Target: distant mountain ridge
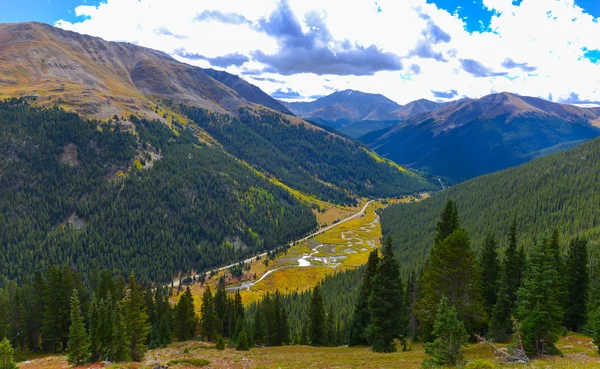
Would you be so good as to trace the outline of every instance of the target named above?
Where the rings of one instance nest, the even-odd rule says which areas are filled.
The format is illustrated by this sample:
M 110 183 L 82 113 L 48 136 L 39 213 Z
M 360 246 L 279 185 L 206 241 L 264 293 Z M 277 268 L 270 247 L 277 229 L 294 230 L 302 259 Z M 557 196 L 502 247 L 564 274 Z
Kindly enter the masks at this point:
M 117 115 L 141 114 L 151 118 L 162 118 L 155 111 L 156 104 L 163 100 L 192 105 L 218 112 L 235 112 L 238 108 L 258 104 L 289 114 L 288 110 L 261 90 L 238 77 L 227 73 L 204 69 L 179 62 L 165 53 L 127 43 L 105 41 L 99 38 L 60 29 L 41 23 L 0 24 L 0 97 L 36 96 L 41 105 L 58 105 L 75 110 L 88 117 L 104 119 Z
M 328 96 L 323 97 L 311 102 L 283 102 L 281 103 L 295 114 L 304 118 L 316 120 L 322 122 L 335 128 L 340 128 L 353 122 L 360 121 L 371 115 L 379 117 L 395 110 L 401 107 L 400 105 L 380 94 L 373 94 L 352 90 L 336 91 Z
M 381 155 L 396 162 L 443 176 L 453 181 L 462 180 L 520 164 L 540 155 L 570 147 L 600 135 L 600 108 L 580 108 L 575 106 L 554 103 L 537 98 L 520 96 L 509 93 L 500 93 L 486 96 L 479 99 L 467 100 L 427 113 L 421 114 L 388 128 L 366 134 L 360 139 Z

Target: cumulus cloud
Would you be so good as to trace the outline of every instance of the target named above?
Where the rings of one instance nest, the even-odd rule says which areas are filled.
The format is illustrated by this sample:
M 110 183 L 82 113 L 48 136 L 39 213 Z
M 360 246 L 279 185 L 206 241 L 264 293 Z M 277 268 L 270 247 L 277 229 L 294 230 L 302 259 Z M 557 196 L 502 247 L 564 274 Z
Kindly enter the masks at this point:
M 450 99 L 458 96 L 458 92 L 456 90 L 444 91 L 439 91 L 431 90 L 432 93 L 435 98 Z
M 186 49 L 178 49 L 173 52 L 173 54 L 188 60 L 204 60 L 208 61 L 211 65 L 223 68 L 226 68 L 230 66 L 235 66 L 239 67 L 250 60 L 247 56 L 239 53 L 233 53 L 222 56 L 214 57 L 209 57 L 195 53 L 189 53 L 184 50 Z
M 463 69 L 468 73 L 474 76 L 479 78 L 483 77 L 498 76 L 503 76 L 508 74 L 504 72 L 493 72 L 493 70 L 485 66 L 481 63 L 475 60 L 469 59 L 461 59 L 460 62 Z
M 104 0 L 95 6 L 83 5 L 75 9 L 79 22 L 56 21 L 58 27 L 117 41 L 125 41 L 163 51 L 184 62 L 206 68 L 213 67 L 248 78 L 269 93 L 275 93 L 283 85 L 305 96 L 327 95 L 333 90 L 352 89 L 382 94 L 403 104 L 415 99 L 459 90 L 461 95 L 479 97 L 494 91 L 508 91 L 531 96 L 547 96 L 556 101 L 589 102 L 600 101 L 600 25 L 600 19 L 593 16 L 575 0 L 548 1 L 480 0 L 469 1 L 413 0 L 358 0 L 351 3 L 335 0 L 168 0 Z
M 538 69 L 536 68 L 538 67 L 530 66 L 529 67 L 529 63 L 518 63 L 514 61 L 514 60 L 510 58 L 506 58 L 502 63 L 501 65 L 507 69 L 511 69 L 518 68 L 526 72 L 532 72 Z
M 300 99 L 304 97 L 297 91 L 292 90 L 292 89 L 287 88 L 285 89 L 278 89 L 270 94 L 272 98 L 281 99 Z
M 383 70 L 399 70 L 403 68 L 400 59 L 397 55 L 384 52 L 374 45 L 364 46 L 352 42 L 346 39 L 341 41 L 335 41 L 328 29 L 322 14 L 314 11 L 307 13 L 304 19 L 308 32 L 303 31 L 303 26 L 293 12 L 287 0 L 282 0 L 274 11 L 267 17 L 260 19 L 255 29 L 262 31 L 275 38 L 279 44 L 279 50 L 273 54 L 267 54 L 261 50 L 257 50 L 251 54 L 258 62 L 271 66 L 267 70 L 271 72 L 287 75 L 302 73 L 313 73 L 319 75 L 331 74 L 340 75 L 370 75 Z

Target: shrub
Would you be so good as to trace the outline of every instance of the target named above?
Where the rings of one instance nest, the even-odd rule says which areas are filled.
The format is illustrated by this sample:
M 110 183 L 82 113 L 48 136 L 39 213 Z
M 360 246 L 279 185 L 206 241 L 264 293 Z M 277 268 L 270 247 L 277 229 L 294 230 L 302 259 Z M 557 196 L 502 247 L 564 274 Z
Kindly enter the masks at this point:
M 222 336 L 220 335 L 217 336 L 216 345 L 216 349 L 219 350 L 224 350 L 225 348 L 225 342 Z
M 178 359 L 169 361 L 167 365 L 170 366 L 174 366 L 180 364 L 187 366 L 202 367 L 210 365 L 210 361 L 204 359 L 192 358 L 184 358 L 182 359 Z
M 189 354 L 189 352 L 190 352 L 188 348 L 187 347 L 183 350 L 183 354 Z

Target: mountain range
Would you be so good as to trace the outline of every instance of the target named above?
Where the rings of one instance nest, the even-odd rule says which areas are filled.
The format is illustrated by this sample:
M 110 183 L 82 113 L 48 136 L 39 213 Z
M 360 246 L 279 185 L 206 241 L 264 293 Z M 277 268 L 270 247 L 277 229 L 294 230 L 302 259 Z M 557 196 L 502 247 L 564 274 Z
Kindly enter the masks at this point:
M 227 73 L 191 66 L 177 61 L 165 53 L 131 44 L 110 42 L 94 37 L 67 31 L 44 24 L 33 23 L 0 24 L 0 97 L 34 96 L 42 106 L 60 105 L 92 118 L 104 119 L 117 115 L 137 114 L 152 118 L 162 118 L 154 108 L 164 100 L 192 105 L 219 112 L 234 112 L 240 107 L 259 104 L 286 113 L 290 112 L 261 90 L 238 77 Z
M 539 98 L 520 96 L 509 93 L 498 93 L 475 99 L 465 100 L 428 113 L 420 114 L 387 128 L 364 135 L 360 139 L 381 155 L 396 162 L 442 176 L 451 181 L 455 182 L 520 164 L 542 155 L 572 147 L 600 135 L 600 108 L 581 108 L 570 105 L 553 103 Z
M 437 110 L 456 103 L 462 100 L 442 103 L 423 99 L 416 100 L 402 106 L 380 94 L 366 93 L 354 90 L 338 91 L 310 102 L 291 102 L 279 101 L 296 115 L 317 123 L 334 128 L 351 137 L 358 137 L 375 130 L 383 129 L 420 114 Z
M 180 63 L 164 53 L 126 43 L 111 42 L 38 23 L 0 24 L 0 203 L 4 204 L 0 213 L 0 275 L 16 280 L 28 276 L 50 264 L 73 264 L 86 271 L 96 267 L 135 273 L 146 282 L 169 281 L 180 271 L 204 270 L 278 247 L 317 228 L 317 215 L 325 206 L 357 204 L 359 198 L 392 197 L 437 188 L 423 176 L 378 156 L 359 142 L 321 128 L 295 116 L 260 89 L 233 75 Z

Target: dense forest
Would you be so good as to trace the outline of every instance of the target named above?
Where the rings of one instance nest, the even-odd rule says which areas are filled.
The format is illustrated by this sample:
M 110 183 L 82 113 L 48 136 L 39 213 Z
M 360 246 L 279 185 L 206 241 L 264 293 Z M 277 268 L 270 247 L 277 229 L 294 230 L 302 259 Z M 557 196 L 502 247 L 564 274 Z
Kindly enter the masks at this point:
M 434 239 L 436 219 L 448 198 L 455 200 L 459 209 L 463 226 L 469 231 L 475 248 L 480 248 L 488 231 L 494 233 L 498 238 L 501 251 L 506 248 L 510 226 L 515 218 L 522 237 L 521 242 L 528 249 L 532 248 L 535 238 L 548 231 L 556 229 L 568 240 L 579 236 L 587 238 L 590 242 L 593 268 L 597 259 L 597 247 L 600 236 L 600 214 L 597 210 L 600 203 L 600 196 L 595 185 L 600 182 L 600 140 L 596 139 L 573 149 L 538 159 L 524 165 L 484 176 L 462 183 L 435 194 L 428 200 L 417 203 L 390 206 L 382 212 L 382 231 L 385 236 L 391 236 L 405 275 L 423 265 Z
M 32 108 L 19 99 L 0 102 L 0 123 L 3 133 L 0 139 L 0 275 L 20 282 L 51 265 L 68 265 L 85 273 L 94 267 L 122 274 L 134 271 L 143 283 L 168 281 L 180 271 L 202 270 L 282 245 L 316 228 L 316 219 L 310 208 L 297 200 L 286 190 L 271 183 L 222 151 L 202 145 L 188 130 L 181 126 L 171 129 L 161 122 L 130 118 L 136 129 L 138 137 L 118 129 L 124 122 L 117 117 L 109 123 L 82 120 L 78 115 L 58 109 Z
M 132 274 L 127 282 L 124 277 L 94 270 L 87 288 L 78 273 L 67 267 L 50 267 L 45 274 L 39 273 L 21 285 L 8 281 L 0 292 L 0 335 L 9 338 L 1 344 L 25 351 L 67 352 L 70 364 L 77 365 L 96 360 L 141 361 L 147 348 L 164 346 L 175 340 L 182 341 L 197 337 L 215 343 L 218 350 L 228 345 L 242 351 L 254 346 L 273 346 L 298 344 L 315 346 L 368 345 L 376 352 L 394 352 L 399 341 L 403 350 L 410 350 L 410 342 L 423 341 L 428 358 L 423 361 L 423 366 L 465 365 L 463 348 L 469 341 L 484 340 L 510 343 L 504 359 L 509 362 L 525 362 L 540 355 L 559 355 L 557 339 L 568 331 L 591 332 L 595 343 L 600 343 L 600 280 L 590 275 L 587 239 L 578 237 L 564 243 L 558 231 L 541 235 L 526 254 L 520 243 L 522 238 L 515 221 L 511 224 L 505 252 L 501 256 L 495 234 L 488 233 L 481 251 L 476 254 L 467 231 L 462 226 L 457 205 L 450 199 L 444 207 L 435 228 L 433 246 L 420 273 L 402 279 L 391 238 L 387 237 L 381 250 L 373 250 L 364 268 L 331 276 L 310 291 L 285 295 L 278 291 L 247 307 L 243 307 L 240 293 L 228 294 L 221 284 L 214 293 L 208 286 L 204 290 L 199 318 L 196 313 L 190 289 L 186 288 L 173 306 L 167 298 L 175 293 L 172 289 L 143 287 Z
M 225 150 L 267 173 L 276 177 L 289 186 L 332 202 L 354 204 L 355 200 L 349 194 L 365 197 L 391 197 L 434 188 L 432 184 L 410 172 L 404 172 L 382 160 L 375 159 L 364 147 L 351 139 L 341 138 L 323 130 L 292 124 L 282 115 L 274 112 L 262 111 L 258 113 L 247 110 L 240 110 L 239 118 L 212 113 L 202 109 L 181 105 L 179 109 L 224 146 Z

